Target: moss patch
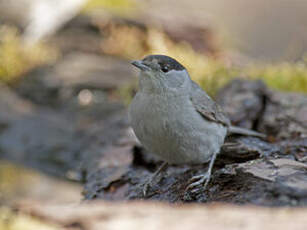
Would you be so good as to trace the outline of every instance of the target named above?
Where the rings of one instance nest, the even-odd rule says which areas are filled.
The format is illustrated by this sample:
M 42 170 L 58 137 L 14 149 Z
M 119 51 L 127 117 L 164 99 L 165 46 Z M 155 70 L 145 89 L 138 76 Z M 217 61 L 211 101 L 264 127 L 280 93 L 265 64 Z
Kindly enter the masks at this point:
M 39 44 L 31 46 L 26 46 L 22 40 L 19 34 L 17 29 L 13 27 L 3 26 L 0 29 L 0 81 L 6 83 L 10 84 L 15 82 L 22 74 L 38 66 L 54 61 L 57 57 L 57 53 L 53 47 L 49 47 L 43 44 Z
M 114 25 L 109 31 L 107 38 L 102 45 L 103 52 L 108 54 L 122 57 L 128 59 L 139 59 L 149 54 L 165 54 L 173 57 L 183 64 L 188 70 L 192 79 L 199 83 L 210 95 L 214 95 L 219 88 L 235 77 L 240 77 L 252 79 L 261 79 L 270 87 L 284 91 L 307 92 L 307 69 L 306 60 L 299 63 L 288 63 L 261 65 L 262 66 L 251 65 L 239 68 L 234 66 L 228 65 L 224 62 L 216 58 L 206 56 L 196 51 L 186 42 L 174 42 L 161 30 L 157 28 L 149 28 L 143 29 L 126 25 Z

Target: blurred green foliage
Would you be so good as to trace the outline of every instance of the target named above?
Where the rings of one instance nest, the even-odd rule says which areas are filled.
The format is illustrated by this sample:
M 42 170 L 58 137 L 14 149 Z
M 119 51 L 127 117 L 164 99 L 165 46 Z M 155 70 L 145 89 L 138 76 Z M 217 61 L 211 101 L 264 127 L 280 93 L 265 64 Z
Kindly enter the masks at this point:
M 38 44 L 30 46 L 25 45 L 16 28 L 12 27 L 5 26 L 1 26 L 0 29 L 0 82 L 8 83 L 9 84 L 13 83 L 24 73 L 40 65 L 54 61 L 57 57 L 57 53 L 54 48 L 47 46 L 43 44 Z
M 122 15 L 126 15 L 132 13 L 137 7 L 136 1 L 132 0 L 89 0 L 86 4 L 83 9 L 83 12 L 88 12 L 92 10 L 102 9 L 105 10 L 109 11 L 116 14 Z
M 219 88 L 235 77 L 240 77 L 254 79 L 261 79 L 274 89 L 299 92 L 307 92 L 307 60 L 296 63 L 288 63 L 261 65 L 250 65 L 246 67 L 240 68 L 230 65 L 226 65 L 224 61 L 216 58 L 209 57 L 197 52 L 187 42 L 174 42 L 161 30 L 157 28 L 148 28 L 144 29 L 127 25 L 111 25 L 108 30 L 108 34 L 101 45 L 103 53 L 122 57 L 128 59 L 138 59 L 148 54 L 163 54 L 171 56 L 175 58 L 186 66 L 192 78 L 200 84 L 210 95 L 214 95 Z M 58 52 L 52 47 L 41 44 L 30 46 L 25 45 L 16 28 L 5 26 L 0 27 L 0 82 L 11 84 L 18 80 L 24 73 L 38 66 L 55 61 L 58 56 Z M 121 6 L 127 4 L 125 0 L 120 0 L 109 3 L 97 0 L 97 4 L 113 4 Z M 121 94 L 127 95 L 136 86 L 127 86 Z M 96 0 L 93 0 L 91 4 L 95 5 Z
M 304 61 L 293 63 L 270 64 L 265 66 L 251 66 L 245 70 L 247 76 L 254 79 L 262 79 L 266 84 L 275 89 L 287 91 L 291 91 L 298 92 L 307 93 L 307 58 Z
M 11 208 L 4 206 L 0 207 L 0 230 L 57 230 L 64 229 L 52 223 L 48 223 L 47 221 L 39 220 L 35 218 L 30 215 L 28 215 L 16 212 L 17 211 L 12 208 Z
M 199 83 L 213 97 L 217 90 L 229 81 L 234 78 L 262 79 L 268 86 L 279 90 L 301 92 L 307 92 L 307 69 L 306 60 L 299 63 L 290 63 L 259 65 L 249 65 L 245 67 L 238 67 L 231 65 L 227 65 L 224 61 L 217 58 L 209 57 L 194 50 L 190 45 L 185 42 L 173 42 L 162 30 L 155 28 L 147 28 L 146 30 L 131 26 L 119 25 L 114 25 L 109 32 L 108 38 L 103 41 L 102 48 L 105 53 L 122 57 L 128 59 L 139 59 L 149 54 L 165 54 L 173 57 L 183 64 L 188 70 L 192 79 Z M 123 89 L 125 95 L 127 95 L 127 88 Z

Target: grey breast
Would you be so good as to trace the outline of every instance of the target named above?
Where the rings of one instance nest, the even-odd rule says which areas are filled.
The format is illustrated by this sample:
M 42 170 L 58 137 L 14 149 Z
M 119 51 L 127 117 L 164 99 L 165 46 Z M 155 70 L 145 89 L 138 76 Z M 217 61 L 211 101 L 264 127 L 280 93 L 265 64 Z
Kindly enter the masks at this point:
M 131 105 L 130 110 L 131 124 L 137 136 L 143 145 L 153 154 L 170 163 L 178 164 L 193 163 L 203 163 L 209 161 L 212 154 L 219 151 L 221 145 L 223 144 L 226 133 L 226 129 L 223 125 L 204 119 L 195 109 L 192 102 L 186 96 L 173 98 L 171 103 L 169 103 L 169 98 L 153 95 L 143 95 L 139 92 L 134 99 Z

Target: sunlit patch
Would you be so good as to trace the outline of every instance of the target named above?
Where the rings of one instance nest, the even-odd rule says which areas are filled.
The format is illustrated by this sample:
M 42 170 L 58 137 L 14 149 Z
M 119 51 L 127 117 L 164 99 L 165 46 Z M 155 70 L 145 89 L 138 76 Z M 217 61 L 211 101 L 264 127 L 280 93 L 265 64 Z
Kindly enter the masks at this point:
M 78 101 L 80 105 L 85 106 L 89 105 L 93 103 L 93 94 L 90 90 L 86 89 L 84 89 L 80 91 L 78 95 Z

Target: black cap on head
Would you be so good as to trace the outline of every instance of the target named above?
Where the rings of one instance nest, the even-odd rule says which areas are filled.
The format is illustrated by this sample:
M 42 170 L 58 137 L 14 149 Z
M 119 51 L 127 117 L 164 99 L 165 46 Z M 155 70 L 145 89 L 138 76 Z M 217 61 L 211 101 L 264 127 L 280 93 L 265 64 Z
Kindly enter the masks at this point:
M 151 62 L 155 60 L 160 66 L 162 70 L 165 69 L 169 70 L 167 71 L 174 70 L 183 70 L 186 68 L 179 63 L 179 62 L 172 58 L 168 56 L 162 55 L 148 55 L 150 56 L 146 56 L 143 60 L 145 62 Z

